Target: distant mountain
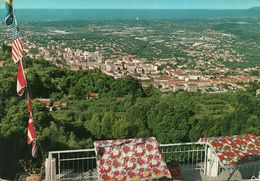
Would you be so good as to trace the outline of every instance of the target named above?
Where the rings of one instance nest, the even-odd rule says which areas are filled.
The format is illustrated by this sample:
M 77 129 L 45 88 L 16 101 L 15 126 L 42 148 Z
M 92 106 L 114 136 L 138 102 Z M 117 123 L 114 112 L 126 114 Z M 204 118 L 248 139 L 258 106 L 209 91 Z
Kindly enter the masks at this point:
M 260 7 L 251 7 L 253 8 L 249 8 L 249 10 L 260 10 Z
M 256 7 L 248 10 L 202 10 L 197 9 L 193 10 L 179 10 L 175 9 L 159 10 L 133 10 L 117 9 L 115 10 L 111 9 L 107 10 L 97 9 L 98 10 L 92 9 L 85 9 L 77 10 L 69 9 L 65 10 L 59 9 L 60 10 L 54 9 L 39 10 L 33 9 L 17 9 L 16 13 L 18 20 L 23 21 L 36 21 L 34 22 L 43 21 L 109 21 L 120 20 L 118 21 L 127 20 L 136 21 L 137 16 L 139 21 L 146 20 L 169 20 L 192 19 L 208 19 L 231 18 L 243 18 L 247 17 L 260 18 L 260 7 Z M 0 12 L 0 19 L 4 19 L 4 14 Z

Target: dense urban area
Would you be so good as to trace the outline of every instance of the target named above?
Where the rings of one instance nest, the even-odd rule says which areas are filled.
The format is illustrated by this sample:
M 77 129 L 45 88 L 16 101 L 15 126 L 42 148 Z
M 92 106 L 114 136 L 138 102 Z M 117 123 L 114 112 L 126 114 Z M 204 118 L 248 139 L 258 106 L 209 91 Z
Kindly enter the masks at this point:
M 216 93 L 226 91 L 230 89 L 245 89 L 249 82 L 260 80 L 259 75 L 260 68 L 259 63 L 260 53 L 257 51 L 260 46 L 259 33 L 256 27 L 260 28 L 253 19 L 246 20 L 242 19 L 238 20 L 200 21 L 196 20 L 184 23 L 179 21 L 173 22 L 164 21 L 146 22 L 105 22 L 93 23 L 89 22 L 68 24 L 63 22 L 57 24 L 52 22 L 44 23 L 22 23 L 24 42 L 24 48 L 27 55 L 32 58 L 43 58 L 61 67 L 66 66 L 73 70 L 81 70 L 99 69 L 106 74 L 115 78 L 120 78 L 128 75 L 139 79 L 144 87 L 151 84 L 165 92 L 175 92 L 179 90 L 185 90 L 191 92 L 195 92 L 199 91 Z M 7 32 L 3 29 L 2 36 L 8 36 Z M 1 60 L 1 64 L 5 63 Z

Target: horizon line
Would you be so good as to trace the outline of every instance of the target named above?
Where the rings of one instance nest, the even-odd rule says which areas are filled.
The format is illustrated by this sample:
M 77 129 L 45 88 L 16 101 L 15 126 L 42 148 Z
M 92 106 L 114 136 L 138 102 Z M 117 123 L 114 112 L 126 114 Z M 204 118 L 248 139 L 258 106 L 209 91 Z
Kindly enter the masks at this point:
M 228 8 L 217 8 L 219 9 L 211 8 L 15 8 L 15 10 L 248 10 L 256 8 L 260 8 L 260 6 L 256 6 L 258 7 L 244 8 L 236 8 L 232 9 Z M 6 9 L 4 8 L 0 8 L 2 10 Z

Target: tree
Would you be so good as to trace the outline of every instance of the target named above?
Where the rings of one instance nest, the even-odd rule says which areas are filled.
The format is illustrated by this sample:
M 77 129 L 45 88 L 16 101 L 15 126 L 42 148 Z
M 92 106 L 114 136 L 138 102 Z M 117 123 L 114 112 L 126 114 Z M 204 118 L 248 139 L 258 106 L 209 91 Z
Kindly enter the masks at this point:
M 119 79 L 112 84 L 111 87 L 112 90 L 111 91 L 112 95 L 118 97 L 125 96 L 129 94 L 131 94 L 131 101 L 132 105 L 133 105 L 137 97 L 143 97 L 144 95 L 144 91 L 140 82 L 136 79 L 132 77 L 128 76 L 120 79 Z

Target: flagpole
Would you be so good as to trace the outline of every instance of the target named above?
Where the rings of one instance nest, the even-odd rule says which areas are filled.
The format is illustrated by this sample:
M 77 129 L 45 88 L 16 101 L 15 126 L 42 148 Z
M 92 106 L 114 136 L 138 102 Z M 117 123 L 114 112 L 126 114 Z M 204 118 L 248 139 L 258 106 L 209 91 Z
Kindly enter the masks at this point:
M 27 130 L 27 140 L 28 144 L 31 144 L 32 148 L 32 156 L 36 158 L 37 156 L 37 151 L 38 153 L 37 147 L 39 146 L 42 156 L 43 160 L 45 157 L 42 147 L 40 143 L 38 143 L 37 136 L 35 129 L 35 128 L 32 111 L 32 107 L 30 99 L 31 95 L 30 89 L 30 85 L 28 85 L 28 82 L 24 71 L 22 58 L 23 60 L 23 53 L 22 42 L 19 33 L 18 25 L 15 13 L 13 2 L 13 0 L 5 0 L 6 7 L 9 10 L 7 16 L 5 20 L 6 25 L 13 28 L 12 51 L 12 58 L 14 62 L 14 63 L 18 63 L 17 78 L 17 92 L 19 96 L 21 96 L 25 93 L 26 98 L 24 99 L 27 99 L 27 106 L 28 116 L 29 120 Z

